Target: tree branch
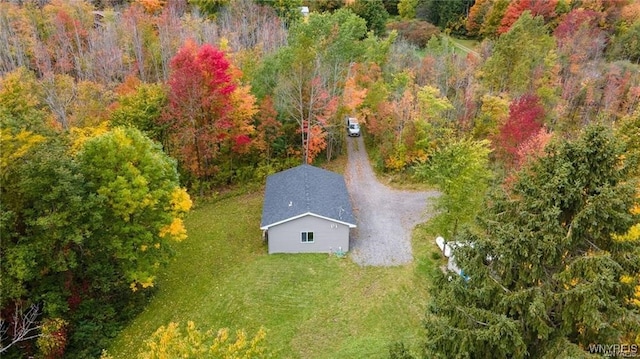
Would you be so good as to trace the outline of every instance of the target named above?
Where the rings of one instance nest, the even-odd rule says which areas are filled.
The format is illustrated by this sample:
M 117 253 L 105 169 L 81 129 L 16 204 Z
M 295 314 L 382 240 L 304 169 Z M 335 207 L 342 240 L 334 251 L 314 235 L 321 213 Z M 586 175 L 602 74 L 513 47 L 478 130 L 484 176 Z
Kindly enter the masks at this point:
M 40 330 L 42 326 L 37 324 L 37 318 L 41 313 L 39 304 L 32 304 L 29 308 L 26 313 L 24 313 L 20 304 L 16 303 L 13 318 L 12 336 L 7 335 L 10 324 L 3 319 L 0 319 L 0 343 L 4 343 L 5 341 L 9 341 L 8 345 L 0 344 L 0 353 L 4 352 L 17 343 L 34 339 L 41 336 Z
M 460 308 L 458 307 L 455 309 L 462 313 L 466 316 L 472 320 L 477 324 L 484 326 L 489 326 L 489 323 L 482 322 L 478 320 L 471 315 Z
M 492 280 L 499 286 L 507 293 L 510 293 L 511 291 L 500 283 L 499 283 L 497 279 L 496 279 L 490 274 L 487 276 Z

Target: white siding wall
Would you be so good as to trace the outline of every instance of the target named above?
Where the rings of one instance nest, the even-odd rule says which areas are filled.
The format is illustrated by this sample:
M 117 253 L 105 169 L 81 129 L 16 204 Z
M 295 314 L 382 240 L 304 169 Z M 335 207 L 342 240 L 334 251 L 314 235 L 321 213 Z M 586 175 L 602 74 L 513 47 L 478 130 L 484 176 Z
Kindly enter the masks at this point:
M 328 253 L 332 251 L 338 251 L 340 247 L 343 252 L 349 251 L 349 228 L 348 226 L 313 216 L 309 215 L 297 219 L 277 225 L 268 229 L 268 243 L 269 253 Z M 314 232 L 314 243 L 305 243 L 301 242 L 301 232 Z

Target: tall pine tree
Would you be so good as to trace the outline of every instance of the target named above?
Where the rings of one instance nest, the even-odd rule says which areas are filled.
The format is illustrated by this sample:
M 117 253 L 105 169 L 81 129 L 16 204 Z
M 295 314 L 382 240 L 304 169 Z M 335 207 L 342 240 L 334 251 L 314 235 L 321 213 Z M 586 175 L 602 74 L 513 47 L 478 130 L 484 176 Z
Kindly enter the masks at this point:
M 578 140 L 557 142 L 547 148 L 546 155 L 522 170 L 512 187 L 501 190 L 487 201 L 487 211 L 479 218 L 477 227 L 460 235 L 457 241 L 469 244 L 454 250 L 455 258 L 468 277 L 437 272 L 433 285 L 431 299 L 426 318 L 427 340 L 425 347 L 427 357 L 453 357 L 466 358 L 487 357 L 536 358 L 587 357 L 592 344 L 629 344 L 640 330 L 639 309 L 632 304 L 635 283 L 628 278 L 637 278 L 640 270 L 640 247 L 637 241 L 617 240 L 614 235 L 626 232 L 638 219 L 631 210 L 637 203 L 631 169 L 625 161 L 624 151 L 609 130 L 599 126 L 587 128 Z

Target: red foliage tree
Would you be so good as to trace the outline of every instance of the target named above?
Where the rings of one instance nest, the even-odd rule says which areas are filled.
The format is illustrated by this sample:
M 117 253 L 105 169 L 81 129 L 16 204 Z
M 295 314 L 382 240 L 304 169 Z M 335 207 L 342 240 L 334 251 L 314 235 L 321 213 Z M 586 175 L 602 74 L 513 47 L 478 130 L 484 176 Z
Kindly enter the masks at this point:
M 169 105 L 161 120 L 169 129 L 170 144 L 169 151 L 180 160 L 181 165 L 197 178 L 205 179 L 216 173 L 214 160 L 219 153 L 221 142 L 230 137 L 237 138 L 235 134 L 231 136 L 233 123 L 229 115 L 232 109 L 232 94 L 236 87 L 229 72 L 230 64 L 223 52 L 207 44 L 199 47 L 190 40 L 180 49 L 170 63 L 172 72 L 168 83 L 170 88 L 169 95 Z
M 577 68 L 583 67 L 584 63 L 595 60 L 602 56 L 607 42 L 607 37 L 605 33 L 598 25 L 601 19 L 601 14 L 591 10 L 576 9 L 565 15 L 554 32 L 558 45 L 558 53 L 569 61 L 569 72 L 575 73 Z
M 53 7 L 56 5 L 50 5 L 48 10 L 56 13 L 51 17 L 50 27 L 51 35 L 48 40 L 48 44 L 47 48 L 51 56 L 54 71 L 58 73 L 65 73 L 74 75 L 80 77 L 84 77 L 84 75 L 81 64 L 88 36 L 88 30 L 84 27 L 82 22 L 69 14 L 68 9 Z M 47 72 L 48 65 L 39 69 L 43 72 Z M 44 63 L 49 63 L 49 61 L 44 61 Z
M 498 134 L 494 139 L 494 144 L 497 156 L 501 159 L 510 167 L 518 157 L 518 148 L 522 144 L 538 133 L 543 126 L 544 113 L 544 109 L 540 102 L 539 98 L 533 94 L 527 94 L 512 102 L 509 109 L 509 117 L 505 123 L 500 127 Z
M 508 32 L 512 25 L 517 21 L 521 14 L 528 10 L 534 17 L 539 15 L 543 16 L 545 23 L 556 16 L 555 10 L 558 0 L 547 0 L 543 1 L 533 0 L 517 0 L 509 4 L 501 21 L 498 31 L 500 34 Z
M 597 31 L 596 27 L 600 18 L 600 14 L 592 10 L 586 10 L 581 8 L 577 8 L 566 14 L 562 19 L 554 31 L 554 35 L 559 42 L 570 41 L 576 31 L 587 26 L 590 34 L 595 34 Z

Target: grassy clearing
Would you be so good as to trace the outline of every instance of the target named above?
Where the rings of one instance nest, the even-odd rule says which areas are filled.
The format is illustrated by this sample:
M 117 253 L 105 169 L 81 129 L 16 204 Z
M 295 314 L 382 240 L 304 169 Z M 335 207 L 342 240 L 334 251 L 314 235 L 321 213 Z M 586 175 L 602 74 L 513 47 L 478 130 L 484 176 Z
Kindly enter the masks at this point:
M 262 200 L 262 192 L 255 192 L 200 205 L 185 219 L 190 238 L 176 246 L 176 255 L 158 280 L 158 292 L 146 308 L 114 341 L 108 352 L 116 358 L 134 358 L 146 339 L 159 327 L 172 321 L 183 323 L 193 320 L 200 329 L 228 327 L 233 330 L 244 328 L 252 336 L 261 326 L 267 328 L 267 343 L 276 358 L 384 358 L 388 356 L 388 346 L 395 341 L 402 341 L 416 348 L 424 334 L 421 324 L 426 298 L 424 273 L 434 266 L 430 253 L 434 246 L 425 244 L 424 231 L 416 231 L 416 255 L 422 259 L 409 266 L 385 268 L 361 267 L 348 260 L 322 254 L 302 255 L 268 255 L 259 228 Z
M 462 45 L 473 50 L 477 50 L 478 47 L 480 43 L 478 40 L 457 38 L 449 37 L 452 41 Z
M 476 40 L 455 38 L 448 36 L 447 37 L 456 47 L 457 52 L 461 55 L 465 55 L 470 52 L 471 52 L 477 55 L 476 51 L 480 43 Z

